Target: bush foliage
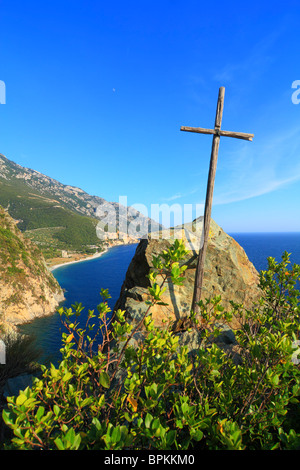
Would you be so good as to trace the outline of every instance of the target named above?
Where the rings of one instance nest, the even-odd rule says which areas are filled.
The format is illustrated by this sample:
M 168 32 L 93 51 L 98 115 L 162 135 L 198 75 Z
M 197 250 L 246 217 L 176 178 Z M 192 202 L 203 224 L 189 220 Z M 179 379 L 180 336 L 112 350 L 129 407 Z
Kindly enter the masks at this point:
M 28 388 L 15 397 L 9 397 L 7 406 L 3 413 L 3 420 L 14 435 L 3 444 L 5 449 L 85 450 L 150 449 L 183 450 L 192 448 L 213 450 L 298 449 L 300 444 L 299 413 L 300 375 L 296 357 L 299 331 L 299 292 L 296 287 L 300 277 L 300 265 L 291 266 L 288 253 L 284 253 L 280 263 L 269 257 L 269 269 L 260 273 L 261 300 L 248 310 L 232 301 L 230 312 L 225 311 L 219 297 L 200 302 L 201 313 L 190 317 L 190 332 L 196 332 L 201 339 L 201 347 L 193 351 L 180 344 L 180 333 L 174 333 L 171 328 L 156 328 L 151 317 L 151 307 L 160 301 L 164 286 L 170 277 L 174 284 L 181 285 L 186 267 L 181 264 L 185 251 L 183 244 L 176 240 L 173 245 L 160 256 L 153 259 L 154 269 L 149 275 L 151 282 L 149 308 L 140 322 L 136 324 L 126 323 L 125 312 L 119 310 L 112 315 L 107 303 L 109 295 L 106 289 L 101 291 L 102 299 L 97 312 L 90 311 L 85 328 L 79 327 L 79 317 L 83 307 L 79 304 L 59 311 L 66 329 L 63 335 L 62 360 L 59 366 L 42 367 L 41 376 Z M 221 333 L 220 324 L 234 324 L 235 341 L 231 348 L 223 348 L 217 340 Z M 162 283 L 158 283 L 158 272 L 162 277 Z

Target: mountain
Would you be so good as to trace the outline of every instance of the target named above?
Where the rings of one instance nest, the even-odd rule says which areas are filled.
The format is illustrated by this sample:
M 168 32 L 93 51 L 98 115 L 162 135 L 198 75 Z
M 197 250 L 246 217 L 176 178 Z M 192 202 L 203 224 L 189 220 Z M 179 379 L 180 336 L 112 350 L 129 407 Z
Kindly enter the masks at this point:
M 19 228 L 44 248 L 44 254 L 48 257 L 54 256 L 53 250 L 73 249 L 79 251 L 93 247 L 94 249 L 103 245 L 103 237 L 107 231 L 111 231 L 111 224 L 115 218 L 104 217 L 107 213 L 115 215 L 117 232 L 121 229 L 126 232 L 126 228 L 133 226 L 137 221 L 141 234 L 153 230 L 157 230 L 162 227 L 131 207 L 126 208 L 115 202 L 109 202 L 99 196 L 92 196 L 81 189 L 73 186 L 65 185 L 54 179 L 29 168 L 22 167 L 0 154 L 0 203 L 16 221 Z M 137 241 L 139 234 L 134 234 L 131 241 Z M 119 239 L 119 232 L 114 236 Z
M 43 255 L 37 246 L 25 237 L 17 227 L 15 222 L 4 209 L 0 206 L 0 322 L 7 324 L 19 324 L 31 320 L 36 317 L 53 313 L 58 305 L 64 298 L 62 290 L 54 277 L 47 267 Z

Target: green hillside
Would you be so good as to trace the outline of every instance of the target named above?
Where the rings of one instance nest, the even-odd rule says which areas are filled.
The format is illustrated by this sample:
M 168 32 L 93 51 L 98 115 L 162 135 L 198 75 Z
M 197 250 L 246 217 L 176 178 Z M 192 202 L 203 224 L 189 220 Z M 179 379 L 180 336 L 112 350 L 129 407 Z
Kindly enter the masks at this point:
M 59 285 L 46 265 L 44 257 L 40 249 L 33 243 L 24 236 L 8 213 L 0 206 L 0 324 L 18 324 L 33 318 L 42 314 L 52 313 L 58 305 L 63 299 L 63 294 Z
M 0 205 L 8 209 L 9 214 L 15 219 L 20 230 L 27 236 L 38 243 L 44 254 L 50 256 L 55 254 L 53 250 L 58 249 L 72 249 L 78 251 L 85 251 L 91 245 L 101 245 L 96 233 L 97 220 L 90 217 L 81 215 L 63 206 L 60 201 L 53 198 L 53 195 L 39 194 L 26 185 L 22 180 L 13 179 L 13 182 L 0 180 Z M 43 236 L 41 238 L 41 230 L 36 229 L 47 229 L 42 231 Z

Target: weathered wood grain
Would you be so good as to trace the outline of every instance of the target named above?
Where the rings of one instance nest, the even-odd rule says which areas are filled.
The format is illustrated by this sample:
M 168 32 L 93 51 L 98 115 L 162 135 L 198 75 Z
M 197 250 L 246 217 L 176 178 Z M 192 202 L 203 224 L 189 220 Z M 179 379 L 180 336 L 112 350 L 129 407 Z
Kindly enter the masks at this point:
M 180 130 L 185 131 L 213 135 L 213 139 L 207 187 L 205 205 L 204 219 L 203 226 L 201 244 L 197 264 L 192 305 L 192 310 L 197 313 L 200 310 L 198 304 L 201 298 L 202 289 L 204 274 L 204 266 L 209 236 L 210 225 L 213 196 L 215 178 L 217 165 L 219 145 L 221 136 L 231 137 L 251 141 L 255 135 L 246 133 L 226 131 L 221 130 L 221 127 L 224 105 L 225 88 L 220 86 L 219 91 L 214 129 L 206 129 L 206 128 L 182 126 Z
M 227 131 L 219 129 L 209 129 L 197 127 L 197 128 L 186 126 L 181 126 L 180 130 L 183 131 L 205 134 L 217 135 L 227 137 L 232 137 L 245 140 L 251 141 L 253 140 L 254 134 L 243 133 L 239 132 Z

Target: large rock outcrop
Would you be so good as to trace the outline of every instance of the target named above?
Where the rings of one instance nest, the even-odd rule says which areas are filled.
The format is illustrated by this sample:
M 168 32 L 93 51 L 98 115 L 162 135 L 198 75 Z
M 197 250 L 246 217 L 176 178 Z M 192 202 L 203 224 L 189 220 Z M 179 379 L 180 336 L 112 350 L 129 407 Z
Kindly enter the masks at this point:
M 56 280 L 48 269 L 44 259 L 38 247 L 25 237 L 17 227 L 15 222 L 0 205 L 0 323 L 14 325 L 20 324 L 33 319 L 36 317 L 53 313 L 59 304 L 64 298 L 63 292 Z
M 157 305 L 152 308 L 152 317 L 156 326 L 161 326 L 166 322 L 173 324 L 188 316 L 190 311 L 192 301 L 197 258 L 199 250 L 203 224 L 203 216 L 191 223 L 171 230 L 171 239 L 166 239 L 167 231 L 161 231 L 159 240 L 154 238 L 155 234 L 149 235 L 148 239 L 141 240 L 130 264 L 115 309 L 121 308 L 126 311 L 127 318 L 134 323 L 140 320 L 148 307 L 145 302 L 149 297 L 147 288 L 150 284 L 147 276 L 152 266 L 152 255 L 156 256 L 169 246 L 172 239 L 182 238 L 189 252 L 184 262 L 188 265 L 183 286 L 174 286 L 168 282 L 166 291 L 161 298 L 168 306 Z M 258 273 L 253 265 L 249 260 L 243 248 L 231 237 L 224 232 L 215 222 L 211 220 L 210 236 L 205 263 L 205 271 L 202 298 L 210 298 L 217 295 L 222 295 L 222 305 L 226 308 L 230 308 L 230 300 L 241 303 L 246 307 L 250 307 L 252 303 L 260 294 L 258 287 Z

